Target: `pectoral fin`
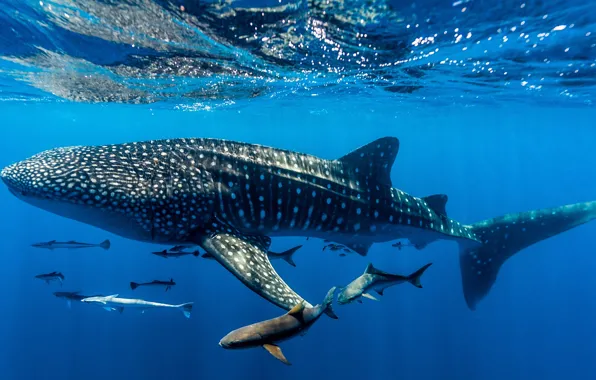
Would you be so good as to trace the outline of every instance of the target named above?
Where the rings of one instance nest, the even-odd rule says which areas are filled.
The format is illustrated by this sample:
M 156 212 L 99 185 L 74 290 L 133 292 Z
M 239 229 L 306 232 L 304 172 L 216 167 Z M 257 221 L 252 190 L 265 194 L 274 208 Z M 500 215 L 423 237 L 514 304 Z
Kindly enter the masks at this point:
M 363 297 L 376 301 L 380 301 L 378 299 L 370 294 L 366 293 L 363 293 L 362 296 Z
M 231 232 L 218 232 L 207 236 L 200 236 L 198 243 L 221 264 L 253 291 L 274 304 L 289 311 L 298 304 L 304 301 L 306 307 L 312 307 L 312 305 L 305 301 L 286 284 L 275 271 L 271 264 L 267 255 L 271 240 L 264 236 L 249 236 Z
M 107 306 L 103 307 L 103 308 L 108 311 L 112 311 L 116 309 L 113 308 L 108 306 Z
M 272 344 L 264 344 L 263 347 L 266 350 L 277 359 L 281 361 L 283 363 L 287 365 L 291 365 L 291 364 L 285 357 L 280 347 Z

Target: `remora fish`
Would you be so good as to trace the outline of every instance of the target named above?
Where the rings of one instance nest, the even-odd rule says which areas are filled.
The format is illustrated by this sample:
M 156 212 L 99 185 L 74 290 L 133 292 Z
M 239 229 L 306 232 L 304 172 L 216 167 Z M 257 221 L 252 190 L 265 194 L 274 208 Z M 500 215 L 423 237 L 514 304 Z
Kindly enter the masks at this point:
M 172 286 L 176 285 L 176 284 L 173 279 L 168 280 L 170 281 L 166 281 L 154 280 L 150 282 L 142 283 L 130 282 L 130 286 L 132 290 L 134 290 L 140 286 L 158 286 L 165 287 L 166 292 L 171 289 Z
M 62 242 L 58 242 L 55 240 L 51 240 L 53 241 L 32 244 L 32 247 L 48 249 L 52 250 L 55 249 L 71 249 L 92 248 L 97 247 L 102 248 L 107 251 L 111 245 L 109 240 L 105 240 L 98 244 L 92 244 L 73 241 Z
M 152 254 L 165 258 L 177 258 L 188 255 L 192 255 L 196 257 L 201 253 L 197 250 L 191 252 L 185 251 L 170 251 L 164 250 L 162 251 L 152 252 Z
M 68 308 L 69 307 L 70 308 L 72 304 L 72 301 L 76 301 L 79 302 L 86 298 L 91 297 L 102 297 L 102 295 L 95 295 L 91 296 L 81 295 L 79 291 L 75 291 L 77 292 L 55 292 L 53 293 L 56 297 L 61 298 L 66 300 Z
M 425 265 L 413 273 L 408 276 L 397 275 L 381 271 L 377 269 L 371 264 L 368 265 L 364 273 L 342 289 L 338 296 L 338 304 L 346 304 L 355 301 L 360 301 L 360 297 L 368 298 L 373 300 L 377 300 L 374 296 L 370 295 L 369 291 L 374 290 L 382 296 L 386 288 L 406 282 L 408 282 L 417 287 L 422 288 L 420 277 L 432 263 Z
M 183 251 L 188 248 L 190 248 L 194 246 L 194 244 L 190 244 L 186 245 L 177 245 L 169 249 L 169 252 L 179 252 Z
M 293 260 L 293 254 L 303 246 L 299 245 L 285 251 L 279 253 L 271 251 L 267 251 L 267 255 L 270 260 L 282 259 L 292 266 L 295 267 L 297 266 Z M 213 255 L 207 252 L 202 255 L 203 258 L 208 259 L 215 259 Z
M 303 300 L 276 273 L 267 256 L 272 236 L 308 236 L 335 241 L 362 255 L 366 255 L 372 244 L 406 238 L 419 249 L 436 240 L 445 239 L 459 242 L 464 296 L 469 307 L 473 308 L 489 292 L 503 263 L 521 249 L 596 218 L 596 202 L 579 203 L 555 208 L 510 214 L 467 226 L 446 216 L 447 195 L 435 195 L 419 198 L 392 187 L 390 173 L 399 148 L 398 138 L 384 137 L 335 160 L 327 160 L 300 153 L 257 145 L 214 139 L 174 139 L 99 146 L 83 146 L 51 149 L 3 169 L 0 175 L 11 193 L 29 203 L 54 213 L 89 224 L 131 239 L 169 245 L 198 244 L 253 291 L 287 311 Z
M 56 271 L 46 274 L 40 274 L 35 276 L 35 278 L 40 279 L 44 281 L 48 284 L 52 281 L 59 281 L 62 287 L 63 280 L 64 282 L 65 276 L 61 273 Z
M 111 311 L 118 310 L 121 314 L 125 308 L 135 308 L 142 309 L 143 313 L 146 309 L 155 308 L 172 308 L 181 310 L 186 318 L 189 318 L 192 310 L 193 302 L 186 303 L 175 305 L 154 302 L 138 299 L 118 298 L 118 294 L 108 296 L 90 297 L 82 299 L 81 302 L 98 304 L 106 310 Z
M 332 309 L 332 305 L 334 294 L 336 288 L 334 286 L 327 294 L 322 304 L 314 307 L 305 307 L 303 302 L 299 303 L 286 314 L 276 318 L 260 322 L 243 327 L 233 331 L 226 335 L 219 343 L 221 347 L 228 349 L 236 349 L 258 347 L 262 346 L 271 354 L 286 365 L 292 364 L 286 359 L 277 343 L 291 338 L 299 334 L 304 335 L 307 331 L 320 317 L 324 313 L 337 320 L 337 318 Z

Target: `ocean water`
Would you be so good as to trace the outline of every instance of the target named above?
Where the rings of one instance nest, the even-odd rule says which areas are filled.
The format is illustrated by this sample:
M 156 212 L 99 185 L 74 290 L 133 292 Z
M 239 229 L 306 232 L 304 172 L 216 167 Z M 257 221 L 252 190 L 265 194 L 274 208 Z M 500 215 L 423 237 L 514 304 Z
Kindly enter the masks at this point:
M 390 176 L 394 186 L 415 196 L 448 194 L 448 216 L 467 224 L 510 213 L 596 200 L 596 109 L 596 3 L 577 1 L 318 1 L 70 1 L 0 0 L 0 168 L 50 148 L 77 145 L 96 145 L 179 137 L 214 137 L 272 146 L 334 159 L 382 136 L 398 136 L 401 148 Z M 240 326 L 281 315 L 283 311 L 250 291 L 216 262 L 190 256 L 167 260 L 149 253 L 168 247 L 136 242 L 20 202 L 3 185 L 0 190 L 2 245 L 0 276 L 4 285 L 0 310 L 0 379 L 18 379 L 320 379 L 587 379 L 596 378 L 595 222 L 588 223 L 524 249 L 505 263 L 489 295 L 471 312 L 463 297 L 457 243 L 439 240 L 420 251 L 408 246 L 399 251 L 389 243 L 375 244 L 366 257 L 324 251 L 320 239 L 273 238 L 272 250 L 281 251 L 303 243 L 294 257 L 296 268 L 277 260 L 273 266 L 290 286 L 312 303 L 320 302 L 331 285 L 343 286 L 361 274 L 369 262 L 386 271 L 407 274 L 432 261 L 419 289 L 405 284 L 388 289 L 380 302 L 364 299 L 363 304 L 335 305 L 338 321 L 323 316 L 305 335 L 280 344 L 292 367 L 284 366 L 262 349 L 231 351 L 217 345 L 222 336 Z M 73 302 L 71 309 L 54 291 L 112 294 L 169 303 L 195 302 L 190 320 L 171 310 L 108 312 L 96 306 Z M 110 238 L 111 249 L 45 250 L 30 247 L 35 242 L 74 240 L 95 243 Z M 178 284 L 171 290 L 140 288 L 131 292 L 129 283 L 171 278 Z M 34 275 L 60 270 L 66 277 L 63 286 L 34 279 Z

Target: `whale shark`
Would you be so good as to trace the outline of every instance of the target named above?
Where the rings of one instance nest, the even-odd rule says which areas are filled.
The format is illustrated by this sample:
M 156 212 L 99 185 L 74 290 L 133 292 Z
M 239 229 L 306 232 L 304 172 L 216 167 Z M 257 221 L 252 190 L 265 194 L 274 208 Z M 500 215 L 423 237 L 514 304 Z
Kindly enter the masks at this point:
M 521 249 L 596 218 L 596 202 L 579 203 L 553 208 L 510 214 L 468 225 L 450 218 L 446 211 L 447 196 L 442 194 L 416 197 L 393 186 L 390 175 L 400 144 L 396 137 L 383 137 L 336 159 L 330 160 L 292 151 L 248 143 L 206 138 L 184 138 L 95 146 L 76 146 L 51 149 L 4 168 L 0 176 L 12 194 L 28 203 L 59 215 L 92 225 L 126 238 L 147 242 L 172 245 L 193 244 L 201 247 L 253 291 L 286 311 L 303 302 L 306 307 L 313 307 L 292 289 L 275 271 L 267 255 L 273 236 L 302 236 L 320 238 L 339 243 L 364 256 L 373 244 L 407 238 L 418 250 L 437 240 L 452 240 L 459 244 L 464 297 L 471 310 L 489 292 L 502 265 Z

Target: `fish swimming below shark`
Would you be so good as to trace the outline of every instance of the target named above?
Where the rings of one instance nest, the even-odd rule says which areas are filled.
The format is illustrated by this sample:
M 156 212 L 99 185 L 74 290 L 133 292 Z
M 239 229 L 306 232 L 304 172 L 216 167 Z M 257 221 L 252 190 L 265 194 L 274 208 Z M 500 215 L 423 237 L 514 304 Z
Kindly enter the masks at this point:
M 145 286 L 152 287 L 165 287 L 166 292 L 171 289 L 171 287 L 176 285 L 176 284 L 172 278 L 168 281 L 154 280 L 150 282 L 142 283 L 130 282 L 130 284 L 131 290 L 135 290 L 139 287 Z
M 51 282 L 55 281 L 59 282 L 62 287 L 62 285 L 65 278 L 65 277 L 62 273 L 53 271 L 55 272 L 53 272 L 45 274 L 42 274 L 36 275 L 35 278 L 45 281 L 48 286 Z
M 293 259 L 293 254 L 303 246 L 299 245 L 282 252 L 278 252 L 268 251 L 267 254 L 269 260 L 276 260 L 280 259 L 286 261 L 290 266 L 297 267 Z M 208 252 L 207 252 L 202 255 L 203 258 L 208 259 L 215 260 L 214 256 Z
M 411 283 L 414 287 L 422 288 L 420 278 L 431 265 L 430 262 L 413 273 L 407 276 L 388 273 L 377 269 L 372 264 L 368 264 L 364 273 L 342 289 L 338 295 L 338 303 L 344 305 L 356 301 L 361 302 L 359 298 L 363 297 L 379 301 L 369 293 L 372 289 L 382 296 L 386 288 L 407 282 Z
M 68 308 L 71 308 L 72 304 L 72 301 L 79 302 L 86 298 L 93 297 L 100 297 L 104 296 L 99 294 L 95 295 L 82 295 L 79 291 L 75 291 L 73 292 L 54 292 L 53 294 L 58 298 L 60 298 L 66 300 Z
M 189 248 L 191 248 L 195 245 L 193 244 L 190 244 L 186 245 L 177 245 L 172 247 L 167 251 L 172 252 L 181 252 Z
M 71 249 L 94 248 L 98 247 L 106 250 L 110 249 L 111 244 L 109 240 L 105 240 L 98 244 L 92 244 L 73 241 L 61 242 L 54 240 L 51 241 L 32 244 L 32 247 L 38 248 L 42 248 L 51 250 L 58 249 Z
M 116 295 L 88 297 L 81 300 L 80 302 L 96 304 L 109 311 L 119 311 L 121 314 L 125 308 L 134 308 L 139 309 L 144 313 L 146 309 L 159 308 L 168 308 L 181 310 L 186 318 L 190 318 L 193 302 L 186 303 L 175 305 L 147 301 L 139 299 L 119 298 L 117 293 Z
M 263 347 L 271 354 L 286 365 L 292 364 L 285 357 L 278 343 L 292 338 L 298 335 L 304 335 L 308 330 L 320 317 L 324 313 L 334 319 L 338 319 L 333 311 L 332 304 L 336 288 L 332 287 L 328 292 L 322 304 L 312 307 L 305 307 L 303 302 L 299 303 L 287 313 L 279 317 L 249 325 L 230 332 L 219 343 L 221 347 L 228 349 L 239 349 L 257 347 Z
M 178 258 L 184 256 L 191 255 L 197 257 L 201 254 L 198 250 L 192 251 L 177 250 L 173 251 L 163 250 L 161 251 L 152 252 L 152 254 L 165 258 Z
M 334 241 L 365 257 L 372 244 L 407 238 L 418 250 L 439 239 L 458 242 L 464 298 L 472 310 L 492 287 L 503 264 L 520 250 L 596 218 L 596 202 L 577 203 L 558 207 L 510 214 L 472 224 L 464 224 L 448 216 L 446 210 L 447 196 L 442 194 L 416 197 L 394 187 L 390 175 L 400 144 L 396 137 L 383 137 L 334 160 L 281 149 L 219 139 L 185 138 L 96 146 L 78 146 L 52 149 L 4 168 L 0 176 L 10 192 L 23 201 L 59 215 L 92 225 L 130 239 L 168 245 L 194 244 L 201 247 L 249 288 L 270 302 L 288 311 L 304 300 L 306 308 L 312 306 L 294 291 L 275 271 L 267 254 L 273 236 L 308 236 Z

